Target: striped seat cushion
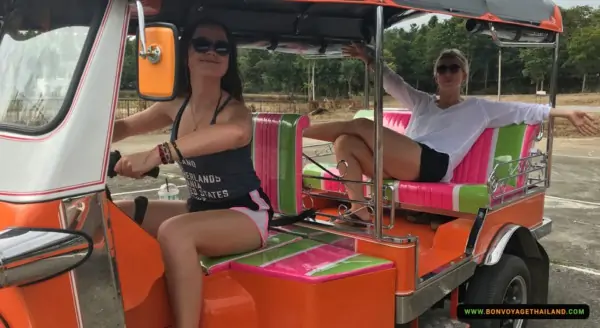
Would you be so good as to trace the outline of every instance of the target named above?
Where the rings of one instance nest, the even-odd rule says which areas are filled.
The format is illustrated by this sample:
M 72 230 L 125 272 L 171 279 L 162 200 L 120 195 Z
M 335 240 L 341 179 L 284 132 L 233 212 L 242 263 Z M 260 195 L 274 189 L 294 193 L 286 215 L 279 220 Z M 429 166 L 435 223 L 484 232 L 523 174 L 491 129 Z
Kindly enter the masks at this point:
M 309 124 L 309 119 L 307 115 L 270 113 L 253 113 L 253 131 L 252 156 L 256 172 L 261 181 L 263 189 L 272 203 L 275 212 L 287 215 L 296 215 L 302 212 L 303 208 L 302 203 L 302 139 L 303 131 Z
M 364 255 L 347 249 L 309 239 L 303 239 L 295 242 L 234 261 L 231 265 L 232 270 L 246 271 L 285 279 L 311 283 L 318 283 L 386 269 L 393 267 L 393 262 L 388 260 Z
M 232 262 L 233 261 L 265 251 L 285 245 L 302 239 L 302 237 L 295 235 L 279 232 L 269 231 L 269 235 L 265 246 L 259 249 L 244 253 L 218 257 L 201 257 L 200 262 L 202 269 L 208 274 L 214 274 L 214 273 L 229 269 Z

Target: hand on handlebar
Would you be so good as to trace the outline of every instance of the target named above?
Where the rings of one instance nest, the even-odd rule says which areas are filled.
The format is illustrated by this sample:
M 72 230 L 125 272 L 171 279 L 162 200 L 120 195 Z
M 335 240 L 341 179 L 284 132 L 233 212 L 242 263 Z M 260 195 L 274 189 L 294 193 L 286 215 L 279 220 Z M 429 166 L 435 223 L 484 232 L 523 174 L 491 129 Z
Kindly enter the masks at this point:
M 132 178 L 141 178 L 157 167 L 161 164 L 160 156 L 156 149 L 127 155 L 123 155 L 115 165 L 114 171 L 120 175 Z

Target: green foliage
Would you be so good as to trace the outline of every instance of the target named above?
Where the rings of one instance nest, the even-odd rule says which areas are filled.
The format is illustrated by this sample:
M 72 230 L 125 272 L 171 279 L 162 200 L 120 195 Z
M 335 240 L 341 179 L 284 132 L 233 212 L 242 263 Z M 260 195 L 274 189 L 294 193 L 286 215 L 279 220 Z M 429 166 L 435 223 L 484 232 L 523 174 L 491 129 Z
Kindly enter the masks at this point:
M 467 89 L 469 94 L 495 93 L 497 89 L 498 69 L 498 49 L 487 36 L 470 36 L 466 31 L 463 18 L 452 18 L 442 21 L 433 15 L 428 23 L 418 26 L 414 24 L 404 29 L 395 28 L 387 30 L 384 37 L 384 56 L 387 64 L 402 75 L 406 81 L 427 92 L 434 92 L 433 65 L 440 52 L 446 48 L 457 48 L 465 54 L 470 64 L 470 71 Z M 559 92 L 573 92 L 585 89 L 596 90 L 600 84 L 598 76 L 600 72 L 600 10 L 589 6 L 578 6 L 563 10 L 564 34 L 560 37 L 559 68 Z M 277 93 L 290 95 L 309 94 L 312 62 L 299 56 L 256 50 L 240 49 L 238 61 L 246 93 Z M 537 89 L 548 89 L 553 49 L 505 48 L 502 52 L 502 93 L 533 93 Z M 364 78 L 364 66 L 359 61 L 348 59 L 315 60 L 315 92 L 318 97 L 345 97 L 358 95 L 363 92 Z M 135 57 L 135 40 L 130 40 L 127 45 L 121 85 L 123 89 L 134 89 L 136 76 Z

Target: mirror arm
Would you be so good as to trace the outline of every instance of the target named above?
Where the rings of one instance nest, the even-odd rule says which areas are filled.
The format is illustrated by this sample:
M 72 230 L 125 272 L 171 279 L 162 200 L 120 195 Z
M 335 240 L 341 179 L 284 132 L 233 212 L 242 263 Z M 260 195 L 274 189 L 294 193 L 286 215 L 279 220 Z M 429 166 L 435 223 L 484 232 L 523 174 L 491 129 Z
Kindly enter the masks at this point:
M 144 11 L 143 6 L 141 0 L 135 0 L 138 16 L 139 36 L 142 49 L 139 53 L 139 56 L 144 59 L 148 59 L 150 63 L 155 64 L 159 62 L 161 58 L 161 54 L 160 47 L 155 45 L 151 45 L 147 47 L 146 43 L 145 30 L 145 22 Z

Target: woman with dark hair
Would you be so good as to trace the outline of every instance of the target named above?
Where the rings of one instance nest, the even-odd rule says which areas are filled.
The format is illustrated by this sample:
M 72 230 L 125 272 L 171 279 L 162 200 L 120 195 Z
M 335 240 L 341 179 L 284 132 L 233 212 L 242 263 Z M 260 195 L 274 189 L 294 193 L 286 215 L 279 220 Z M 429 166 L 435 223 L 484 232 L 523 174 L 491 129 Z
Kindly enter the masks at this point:
M 175 328 L 198 327 L 200 317 L 202 272 L 198 262 L 198 254 L 214 257 L 250 251 L 264 245 L 273 211 L 268 198 L 260 187 L 261 183 L 254 170 L 251 155 L 252 123 L 250 110 L 243 104 L 242 85 L 237 66 L 236 47 L 227 28 L 217 23 L 204 21 L 195 24 L 185 30 L 181 40 L 184 68 L 183 96 L 170 102 L 159 102 L 136 114 L 116 122 L 113 137 L 114 142 L 131 136 L 145 133 L 172 125 L 171 139 L 149 150 L 125 156 L 116 164 L 115 171 L 124 176 L 138 178 L 160 164 L 179 163 L 192 196 L 186 201 L 170 200 L 149 200 L 146 217 L 141 223 L 142 227 L 159 241 L 163 255 L 171 306 L 175 316 Z M 133 201 L 121 201 L 116 204 L 133 218 L 134 206 Z

